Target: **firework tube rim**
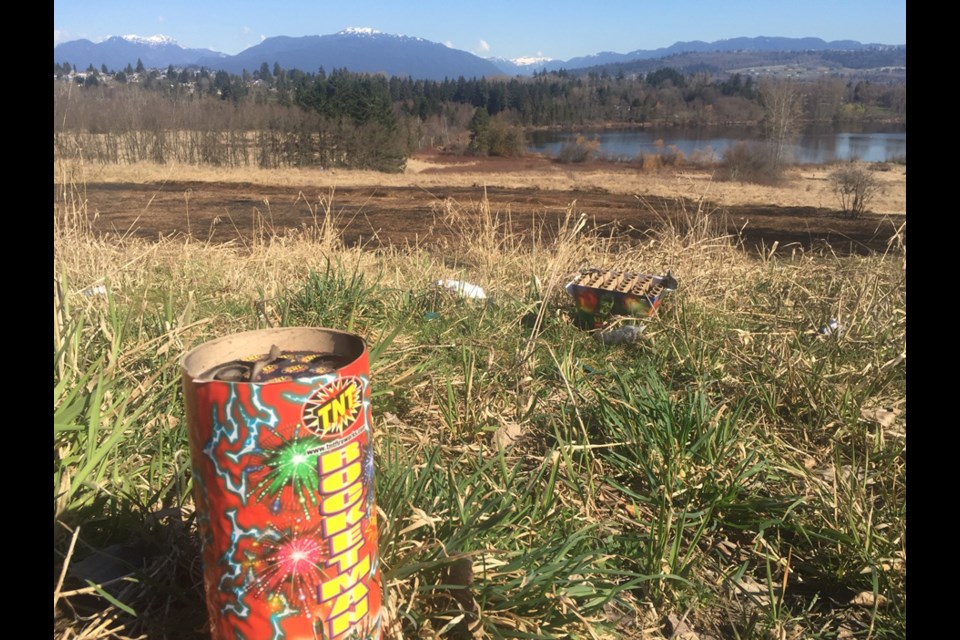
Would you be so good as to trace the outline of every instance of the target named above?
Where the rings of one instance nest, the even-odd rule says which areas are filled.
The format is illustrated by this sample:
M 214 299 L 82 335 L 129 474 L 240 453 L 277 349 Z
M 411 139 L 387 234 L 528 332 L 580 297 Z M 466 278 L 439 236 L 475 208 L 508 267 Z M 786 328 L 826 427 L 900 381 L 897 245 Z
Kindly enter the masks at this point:
M 366 354 L 367 350 L 364 340 L 358 335 L 336 329 L 321 327 L 282 327 L 246 331 L 230 334 L 204 342 L 185 352 L 180 361 L 184 378 L 195 384 L 225 381 L 200 377 L 218 365 L 269 351 L 274 344 L 287 351 L 308 351 L 334 353 L 345 357 L 343 368 L 347 368 Z M 228 384 L 274 384 L 269 380 L 261 382 L 228 382 Z

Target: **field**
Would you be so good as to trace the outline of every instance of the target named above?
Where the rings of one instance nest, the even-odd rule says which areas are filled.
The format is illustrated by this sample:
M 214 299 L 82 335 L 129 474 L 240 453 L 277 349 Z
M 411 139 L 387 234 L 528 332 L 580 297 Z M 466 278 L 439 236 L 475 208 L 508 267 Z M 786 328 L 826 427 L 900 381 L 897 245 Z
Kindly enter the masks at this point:
M 718 182 L 703 168 L 644 171 L 621 165 L 557 165 L 538 158 L 498 162 L 430 155 L 413 158 L 402 175 L 336 171 L 238 171 L 157 165 L 101 166 L 55 163 L 54 616 L 55 638 L 202 638 L 206 629 L 178 357 L 212 336 L 268 326 L 329 326 L 359 333 L 372 349 L 380 549 L 386 599 L 384 638 L 900 638 L 906 634 L 906 170 L 902 165 L 875 172 L 885 188 L 857 221 L 843 217 L 827 180 L 831 167 L 793 169 L 777 187 Z M 675 274 L 680 284 L 634 344 L 605 346 L 574 325 L 564 283 L 588 264 Z M 477 304 L 431 286 L 445 277 L 483 286 L 493 301 Z
M 260 232 L 280 233 L 316 224 L 317 202 L 334 205 L 339 230 L 348 245 L 378 246 L 450 240 L 451 230 L 436 222 L 436 214 L 452 203 L 468 205 L 485 196 L 493 208 L 509 219 L 510 231 L 530 236 L 539 219 L 560 218 L 572 202 L 589 217 L 590 229 L 638 239 L 667 220 L 677 222 L 679 213 L 695 210 L 723 211 L 724 228 L 750 249 L 773 246 L 812 248 L 829 244 L 835 251 L 861 253 L 885 250 L 905 220 L 905 167 L 895 166 L 877 174 L 886 188 L 871 206 L 873 213 L 855 221 L 840 215 L 824 169 L 795 170 L 783 186 L 771 187 L 714 181 L 709 170 L 644 172 L 628 165 L 595 162 L 581 165 L 559 165 L 543 158 L 482 160 L 432 154 L 413 159 L 404 175 L 394 176 L 370 172 L 243 171 L 144 166 L 129 168 L 112 166 L 89 174 L 85 195 L 90 209 L 98 213 L 95 230 L 152 239 L 166 235 L 188 233 L 200 239 L 221 242 L 250 238 Z

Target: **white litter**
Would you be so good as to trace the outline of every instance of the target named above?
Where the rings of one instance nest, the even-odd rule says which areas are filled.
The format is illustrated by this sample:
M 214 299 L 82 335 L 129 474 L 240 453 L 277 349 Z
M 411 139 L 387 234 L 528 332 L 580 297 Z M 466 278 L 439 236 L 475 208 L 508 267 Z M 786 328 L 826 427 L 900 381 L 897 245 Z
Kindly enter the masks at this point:
M 635 343 L 645 328 L 645 325 L 621 325 L 623 326 L 607 329 L 593 334 L 594 339 L 600 343 L 606 345 L 631 344 Z
M 828 323 L 824 326 L 820 328 L 820 334 L 825 336 L 829 336 L 835 334 L 833 333 L 839 334 L 843 329 L 836 319 L 830 319 Z
M 81 292 L 84 296 L 89 297 L 103 295 L 107 295 L 107 290 L 105 285 L 100 284 L 94 285 L 83 290 Z
M 463 298 L 483 300 L 487 298 L 485 291 L 479 286 L 463 281 L 446 279 L 448 280 L 437 280 L 436 285 L 450 290 Z

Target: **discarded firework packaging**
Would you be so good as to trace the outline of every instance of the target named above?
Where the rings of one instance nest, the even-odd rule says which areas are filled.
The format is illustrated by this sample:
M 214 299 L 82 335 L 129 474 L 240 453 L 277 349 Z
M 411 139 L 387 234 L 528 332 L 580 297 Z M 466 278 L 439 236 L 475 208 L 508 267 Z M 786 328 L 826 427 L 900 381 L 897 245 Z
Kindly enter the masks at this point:
M 206 601 L 213 640 L 267 638 L 381 639 L 381 589 L 378 553 L 368 355 L 364 342 L 357 336 L 328 329 L 282 328 L 234 334 L 203 344 L 184 355 L 182 365 L 198 525 L 201 533 Z
M 678 283 L 669 271 L 663 276 L 623 271 L 614 269 L 606 270 L 592 268 L 583 270 L 566 286 L 566 290 L 574 299 L 577 307 L 576 323 L 580 328 L 591 329 L 602 327 L 613 316 L 618 315 L 639 318 L 652 316 L 668 293 L 676 290 Z

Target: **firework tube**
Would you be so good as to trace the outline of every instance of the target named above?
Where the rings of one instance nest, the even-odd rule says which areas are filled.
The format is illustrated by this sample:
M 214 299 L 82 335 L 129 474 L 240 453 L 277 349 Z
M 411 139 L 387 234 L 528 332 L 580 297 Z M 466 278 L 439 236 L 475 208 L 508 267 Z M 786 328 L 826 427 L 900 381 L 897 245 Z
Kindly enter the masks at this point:
M 368 352 L 360 337 L 328 329 L 281 328 L 235 334 L 206 343 L 185 354 L 182 365 L 198 527 L 201 536 L 206 601 L 213 640 L 314 640 L 381 639 L 381 594 L 374 487 Z M 309 361 L 325 361 L 326 369 L 310 369 Z

